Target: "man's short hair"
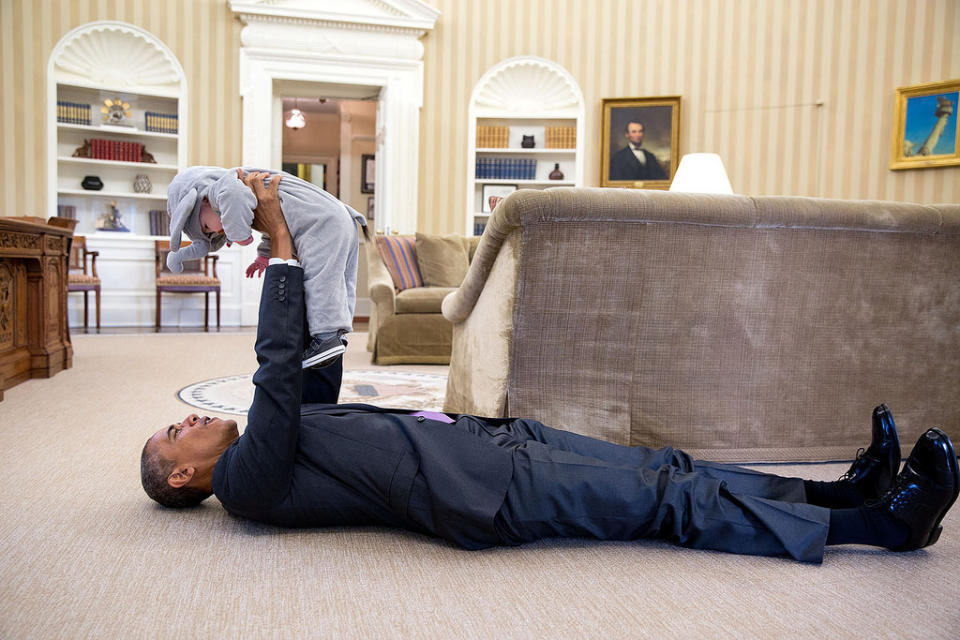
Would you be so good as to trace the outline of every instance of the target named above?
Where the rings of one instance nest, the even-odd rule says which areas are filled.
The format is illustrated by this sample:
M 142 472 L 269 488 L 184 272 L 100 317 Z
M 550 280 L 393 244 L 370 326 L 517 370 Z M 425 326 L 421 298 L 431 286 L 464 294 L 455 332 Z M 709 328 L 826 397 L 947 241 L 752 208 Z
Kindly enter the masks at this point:
M 638 120 L 631 120 L 626 123 L 626 124 L 624 128 L 624 133 L 628 133 L 629 131 L 629 126 L 632 124 L 637 124 L 643 127 L 645 133 L 645 125 L 641 122 Z
M 149 438 L 141 453 L 141 483 L 148 496 L 165 507 L 172 508 L 180 508 L 196 506 L 212 494 L 204 489 L 184 486 L 180 488 L 176 488 L 170 485 L 167 480 L 175 466 L 175 462 L 162 457 L 158 452 L 150 451 Z

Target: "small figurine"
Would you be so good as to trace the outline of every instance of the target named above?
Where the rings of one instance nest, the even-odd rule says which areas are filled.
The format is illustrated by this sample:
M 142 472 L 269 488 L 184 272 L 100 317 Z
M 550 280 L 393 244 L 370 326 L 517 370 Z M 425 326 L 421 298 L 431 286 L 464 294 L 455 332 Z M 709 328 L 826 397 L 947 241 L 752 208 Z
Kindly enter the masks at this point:
M 85 139 L 83 144 L 79 147 L 73 152 L 72 157 L 89 158 L 91 155 L 91 145 L 89 140 Z
M 130 231 L 122 222 L 121 219 L 122 215 L 119 211 L 116 205 L 116 200 L 109 203 L 109 208 L 108 212 L 101 216 L 97 222 L 97 229 L 103 231 Z

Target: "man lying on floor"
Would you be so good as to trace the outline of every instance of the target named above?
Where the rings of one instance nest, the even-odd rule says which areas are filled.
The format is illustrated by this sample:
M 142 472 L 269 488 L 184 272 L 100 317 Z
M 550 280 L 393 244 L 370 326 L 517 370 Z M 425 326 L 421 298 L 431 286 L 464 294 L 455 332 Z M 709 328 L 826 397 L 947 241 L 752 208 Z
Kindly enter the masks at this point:
M 264 282 L 256 346 L 259 368 L 253 379 L 256 389 L 244 435 L 238 436 L 236 421 L 192 416 L 157 431 L 147 442 L 141 456 L 142 483 L 149 497 L 169 507 L 195 506 L 213 492 L 232 515 L 286 527 L 373 525 L 397 527 L 437 536 L 469 549 L 518 544 L 549 537 L 590 537 L 606 540 L 663 539 L 685 547 L 761 555 L 788 555 L 800 561 L 821 562 L 825 545 L 858 543 L 905 551 L 932 545 L 940 535 L 940 523 L 960 492 L 957 458 L 949 438 L 937 428 L 922 434 L 900 473 L 900 441 L 891 415 L 883 404 L 873 411 L 872 443 L 838 482 L 815 482 L 760 473 L 728 465 L 697 461 L 679 450 L 626 447 L 550 428 L 532 420 L 436 414 L 428 415 L 356 404 L 336 405 L 342 370 L 340 362 L 325 369 L 301 369 L 304 327 L 303 273 L 292 258 L 290 238 L 276 196 L 259 183 L 252 184 L 259 201 L 255 221 L 272 237 L 272 256 Z

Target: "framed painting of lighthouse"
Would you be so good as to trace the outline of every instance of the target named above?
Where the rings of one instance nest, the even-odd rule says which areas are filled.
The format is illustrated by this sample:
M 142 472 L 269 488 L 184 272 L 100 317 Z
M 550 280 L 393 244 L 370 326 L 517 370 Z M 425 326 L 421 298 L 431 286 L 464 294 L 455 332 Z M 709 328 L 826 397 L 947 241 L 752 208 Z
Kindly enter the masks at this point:
M 960 165 L 960 130 L 958 126 L 958 104 L 960 100 L 960 79 L 942 82 L 900 87 L 896 91 L 890 168 L 894 170 L 924 168 L 953 165 Z

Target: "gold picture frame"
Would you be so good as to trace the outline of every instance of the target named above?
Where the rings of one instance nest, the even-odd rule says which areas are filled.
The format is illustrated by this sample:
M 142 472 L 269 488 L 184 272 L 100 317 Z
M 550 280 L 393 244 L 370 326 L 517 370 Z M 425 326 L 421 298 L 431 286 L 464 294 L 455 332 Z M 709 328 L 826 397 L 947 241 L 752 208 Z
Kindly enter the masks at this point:
M 664 96 L 641 98 L 606 98 L 602 100 L 601 165 L 600 186 L 654 189 L 668 189 L 678 166 L 680 153 L 681 96 Z M 639 147 L 635 150 L 628 147 L 628 141 L 637 142 L 639 133 Z M 642 153 L 645 159 L 641 161 L 638 153 Z
M 890 170 L 895 170 L 960 165 L 960 131 L 957 108 L 960 101 L 960 79 L 929 83 L 897 88 L 895 95 Z

